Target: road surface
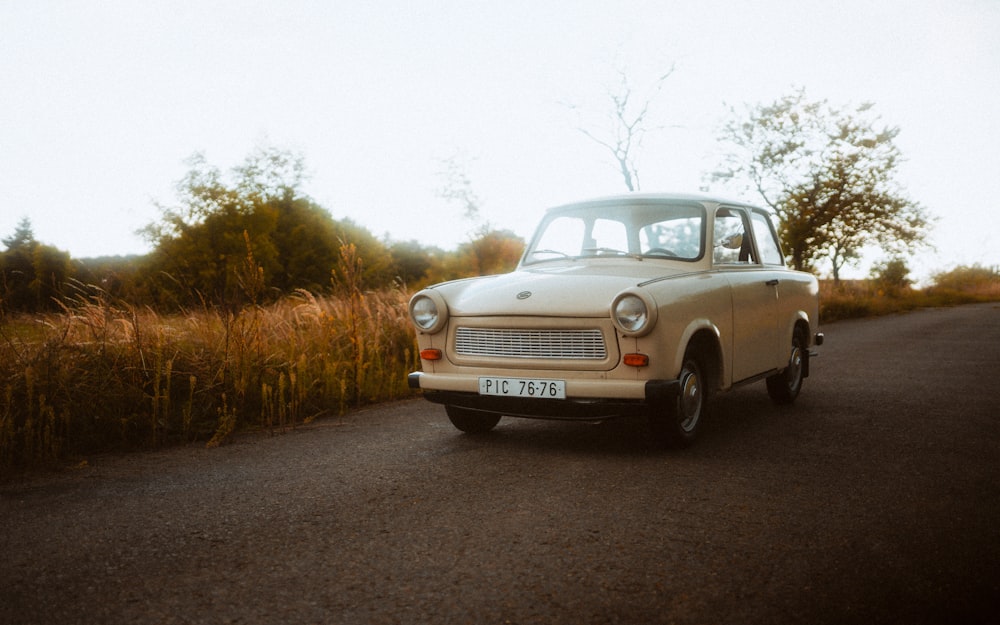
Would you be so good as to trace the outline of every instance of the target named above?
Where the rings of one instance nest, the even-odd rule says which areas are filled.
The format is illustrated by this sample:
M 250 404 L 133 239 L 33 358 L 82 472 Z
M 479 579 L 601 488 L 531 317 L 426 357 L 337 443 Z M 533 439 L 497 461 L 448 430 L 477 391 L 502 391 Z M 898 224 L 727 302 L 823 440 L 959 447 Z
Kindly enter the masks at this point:
M 474 438 L 451 428 L 440 406 L 411 399 L 322 421 L 278 436 L 248 435 L 215 451 L 193 446 L 141 454 L 89 458 L 87 466 L 0 485 L 0 623 L 417 623 L 524 624 L 755 623 L 1000 623 L 1000 305 L 975 305 L 825 326 L 827 340 L 796 405 L 774 408 L 761 383 L 716 398 L 703 438 L 690 450 L 669 453 L 653 448 L 640 419 L 591 424 L 504 419 L 491 434 Z

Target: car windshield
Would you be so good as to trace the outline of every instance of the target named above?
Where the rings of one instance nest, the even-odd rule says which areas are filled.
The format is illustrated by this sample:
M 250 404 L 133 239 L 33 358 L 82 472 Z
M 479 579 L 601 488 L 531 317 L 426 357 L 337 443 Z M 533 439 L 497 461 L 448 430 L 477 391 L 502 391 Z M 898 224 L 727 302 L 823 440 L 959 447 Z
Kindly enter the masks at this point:
M 536 232 L 524 257 L 524 263 L 529 264 L 556 260 L 598 257 L 615 257 L 658 258 L 691 261 L 701 258 L 703 253 L 705 211 L 701 205 L 657 202 L 614 205 L 596 204 L 565 208 L 548 213 Z

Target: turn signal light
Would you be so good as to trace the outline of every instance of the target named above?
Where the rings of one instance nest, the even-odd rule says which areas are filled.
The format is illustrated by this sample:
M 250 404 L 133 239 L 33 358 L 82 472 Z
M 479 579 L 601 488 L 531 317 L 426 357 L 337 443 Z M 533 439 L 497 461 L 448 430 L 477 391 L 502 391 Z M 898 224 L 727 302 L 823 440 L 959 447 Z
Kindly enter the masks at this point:
M 442 356 L 442 350 L 434 348 L 430 348 L 428 349 L 424 349 L 420 351 L 420 355 L 421 359 L 431 361 L 441 360 Z
M 648 355 L 639 353 L 629 353 L 624 355 L 623 360 L 625 365 L 636 367 L 644 367 L 649 365 L 649 359 Z

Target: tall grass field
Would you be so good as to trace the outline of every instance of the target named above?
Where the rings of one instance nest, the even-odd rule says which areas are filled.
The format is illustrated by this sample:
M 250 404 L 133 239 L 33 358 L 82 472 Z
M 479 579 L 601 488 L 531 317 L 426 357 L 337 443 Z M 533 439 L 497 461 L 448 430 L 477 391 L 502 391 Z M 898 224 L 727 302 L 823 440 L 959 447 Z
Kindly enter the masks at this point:
M 347 290 L 343 296 L 318 298 L 304 291 L 267 306 L 250 305 L 236 311 L 210 308 L 165 316 L 117 302 L 99 292 L 77 299 L 60 314 L 4 318 L 0 329 L 0 472 L 76 459 L 95 452 L 151 448 L 191 441 L 220 445 L 236 430 L 259 429 L 274 431 L 306 423 L 320 416 L 340 414 L 354 407 L 409 395 L 405 375 L 418 366 L 414 334 L 407 317 L 407 294 L 397 290 L 366 292 Z
M 167 315 L 119 301 L 93 286 L 65 304 L 59 314 L 0 316 L 0 475 L 24 468 L 78 462 L 93 453 L 151 448 L 198 441 L 213 447 L 222 444 L 235 432 L 248 430 L 281 431 L 326 415 L 338 415 L 358 406 L 410 396 L 405 375 L 419 366 L 414 333 L 407 315 L 408 293 L 398 289 L 362 291 L 357 280 L 360 271 L 347 271 L 336 295 L 319 297 L 303 290 L 268 305 L 254 304 L 254 297 L 240 306 L 211 306 Z M 841 319 L 878 315 L 925 307 L 1000 300 L 1000 271 L 973 267 L 939 275 L 934 287 L 922 290 L 871 280 L 843 283 L 821 282 L 820 305 L 821 325 Z M 353 248 L 347 248 L 343 267 L 360 269 Z M 252 274 L 247 276 L 248 291 L 253 296 Z

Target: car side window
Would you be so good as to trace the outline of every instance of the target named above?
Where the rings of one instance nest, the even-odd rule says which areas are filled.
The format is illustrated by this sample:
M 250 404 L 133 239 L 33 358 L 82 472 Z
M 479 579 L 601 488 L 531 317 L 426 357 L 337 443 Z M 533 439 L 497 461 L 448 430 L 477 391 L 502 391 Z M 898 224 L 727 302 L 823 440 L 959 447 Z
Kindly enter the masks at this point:
M 748 264 L 757 262 L 750 238 L 747 233 L 748 228 L 745 213 L 740 210 L 725 208 L 720 208 L 716 213 L 713 244 L 713 259 L 716 264 Z
M 763 264 L 770 265 L 783 265 L 783 257 L 780 250 L 773 227 L 769 219 L 765 214 L 754 212 L 750 214 L 754 234 Z

